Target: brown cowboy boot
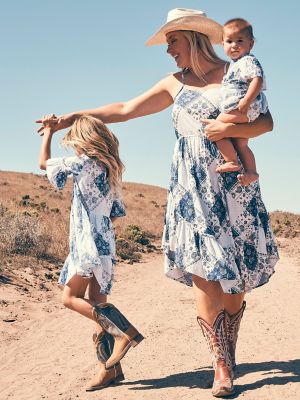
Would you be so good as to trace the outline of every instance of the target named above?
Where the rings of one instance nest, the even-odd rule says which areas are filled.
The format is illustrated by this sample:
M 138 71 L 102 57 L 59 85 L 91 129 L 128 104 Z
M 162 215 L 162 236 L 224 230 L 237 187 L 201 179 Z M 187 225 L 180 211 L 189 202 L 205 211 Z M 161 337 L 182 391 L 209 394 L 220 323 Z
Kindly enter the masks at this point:
M 125 380 L 122 370 L 120 362 L 108 370 L 105 367 L 105 363 L 112 353 L 114 342 L 114 337 L 103 331 L 98 334 L 96 332 L 93 336 L 93 340 L 95 345 L 97 357 L 99 361 L 100 365 L 100 370 L 97 376 L 91 381 L 89 385 L 85 390 L 88 391 L 100 390 L 110 385 Z
M 223 397 L 232 395 L 234 392 L 234 388 L 231 373 L 231 362 L 228 345 L 226 324 L 225 319 L 225 311 L 223 310 L 219 312 L 211 327 L 203 318 L 197 317 L 198 322 L 201 328 L 208 345 L 212 358 L 215 373 L 212 391 L 213 396 L 218 397 Z
M 104 303 L 93 306 L 93 317 L 101 326 L 106 332 L 113 336 L 114 340 L 114 347 L 111 355 L 105 364 L 106 368 L 108 369 L 112 367 L 120 361 L 131 347 L 134 347 L 141 342 L 144 338 L 130 322 L 125 317 L 114 305 L 107 303 Z
M 246 302 L 244 300 L 243 303 L 239 311 L 231 316 L 225 309 L 226 315 L 227 335 L 230 355 L 231 357 L 232 367 L 233 371 L 236 367 L 236 360 L 235 356 L 237 339 L 238 339 L 238 333 L 240 326 L 241 321 L 246 306 Z

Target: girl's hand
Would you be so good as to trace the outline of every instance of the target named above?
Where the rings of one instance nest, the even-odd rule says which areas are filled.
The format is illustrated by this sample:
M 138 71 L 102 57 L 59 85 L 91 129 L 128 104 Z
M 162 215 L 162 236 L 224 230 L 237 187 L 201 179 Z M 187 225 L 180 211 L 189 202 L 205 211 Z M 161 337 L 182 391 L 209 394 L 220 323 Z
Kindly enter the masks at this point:
M 204 130 L 207 137 L 210 141 L 214 142 L 224 138 L 230 137 L 229 132 L 228 132 L 230 127 L 235 124 L 229 123 L 225 123 L 218 120 L 212 119 L 200 119 L 200 121 L 206 125 L 205 129 Z

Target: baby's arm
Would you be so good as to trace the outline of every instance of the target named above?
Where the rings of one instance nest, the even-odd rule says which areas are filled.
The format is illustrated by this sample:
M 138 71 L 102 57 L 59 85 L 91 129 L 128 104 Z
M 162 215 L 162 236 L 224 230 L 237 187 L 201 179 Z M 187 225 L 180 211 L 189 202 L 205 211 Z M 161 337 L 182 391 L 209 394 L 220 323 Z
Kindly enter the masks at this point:
M 255 76 L 251 81 L 248 88 L 246 95 L 239 101 L 239 105 L 238 108 L 241 113 L 247 113 L 247 111 L 251 103 L 259 94 L 262 88 L 263 84 L 263 78 L 259 76 Z

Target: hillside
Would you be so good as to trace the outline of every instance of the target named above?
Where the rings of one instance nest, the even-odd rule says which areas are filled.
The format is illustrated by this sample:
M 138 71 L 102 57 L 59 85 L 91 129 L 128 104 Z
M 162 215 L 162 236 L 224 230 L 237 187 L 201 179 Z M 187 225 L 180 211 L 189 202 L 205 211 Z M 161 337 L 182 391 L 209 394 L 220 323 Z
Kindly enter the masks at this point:
M 87 382 L 96 371 L 95 356 L 90 342 L 91 330 L 90 322 L 64 308 L 61 303 L 61 288 L 57 284 L 58 275 L 68 250 L 68 224 L 71 190 L 69 185 L 64 192 L 55 191 L 48 183 L 44 176 L 0 171 L 0 350 L 3 360 L 0 370 L 0 397 L 18 400 L 46 398 L 68 400 L 77 398 L 86 399 L 99 399 L 99 393 L 85 395 L 84 388 Z M 116 279 L 110 300 L 128 312 L 128 317 L 136 322 L 147 339 L 140 347 L 141 351 L 130 351 L 123 364 L 127 380 L 121 385 L 110 388 L 100 393 L 102 400 L 114 398 L 133 399 L 145 398 L 162 400 L 168 398 L 211 399 L 209 386 L 212 375 L 209 365 L 209 356 L 195 320 L 194 303 L 191 289 L 163 277 L 163 257 L 159 249 L 166 195 L 166 190 L 158 187 L 124 182 L 124 197 L 128 215 L 118 222 L 116 230 L 121 250 L 128 248 L 128 253 L 136 257 L 126 258 L 126 252 L 120 255 L 116 271 Z M 254 291 L 248 298 L 247 317 L 241 331 L 241 343 L 254 343 L 250 354 L 248 346 L 239 348 L 240 365 L 237 392 L 248 391 L 244 399 L 268 398 L 292 400 L 296 397 L 299 366 L 299 360 L 295 360 L 295 354 L 299 348 L 298 325 L 299 304 L 297 300 L 299 267 L 296 263 L 295 256 L 299 258 L 299 215 L 277 211 L 270 215 L 282 256 L 270 285 Z M 261 339 L 257 342 L 257 328 L 260 332 Z M 191 352 L 191 347 L 194 342 L 196 351 Z M 184 341 L 181 332 L 186 332 Z
M 51 283 L 55 282 L 60 269 L 68 252 L 68 232 L 71 191 L 71 180 L 63 191 L 57 191 L 49 183 L 45 176 L 32 174 L 0 171 L 0 282 L 18 284 L 26 293 L 36 286 L 44 290 L 50 289 Z M 116 226 L 118 258 L 120 262 L 130 263 L 149 258 L 149 253 L 160 251 L 160 242 L 163 225 L 163 219 L 166 200 L 166 190 L 162 188 L 148 185 L 132 183 L 123 183 L 123 192 L 127 213 L 126 217 L 118 219 Z M 290 255 L 300 259 L 300 215 L 277 211 L 269 214 L 279 247 Z

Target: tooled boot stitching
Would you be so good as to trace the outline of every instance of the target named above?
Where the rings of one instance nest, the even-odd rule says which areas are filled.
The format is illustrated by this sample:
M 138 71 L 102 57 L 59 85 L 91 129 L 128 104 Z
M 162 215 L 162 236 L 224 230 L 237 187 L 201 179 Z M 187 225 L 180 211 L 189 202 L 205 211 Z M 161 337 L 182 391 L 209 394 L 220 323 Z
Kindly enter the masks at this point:
M 197 319 L 207 343 L 212 357 L 213 366 L 215 370 L 224 362 L 226 366 L 229 373 L 231 374 L 231 360 L 228 345 L 226 324 L 225 321 L 225 313 L 223 309 L 216 317 L 214 322 L 211 327 L 206 321 L 199 317 Z M 214 396 L 225 396 L 233 394 L 234 389 L 231 376 L 230 376 L 221 380 L 219 379 L 214 379 L 213 388 L 213 392 L 212 392 Z

